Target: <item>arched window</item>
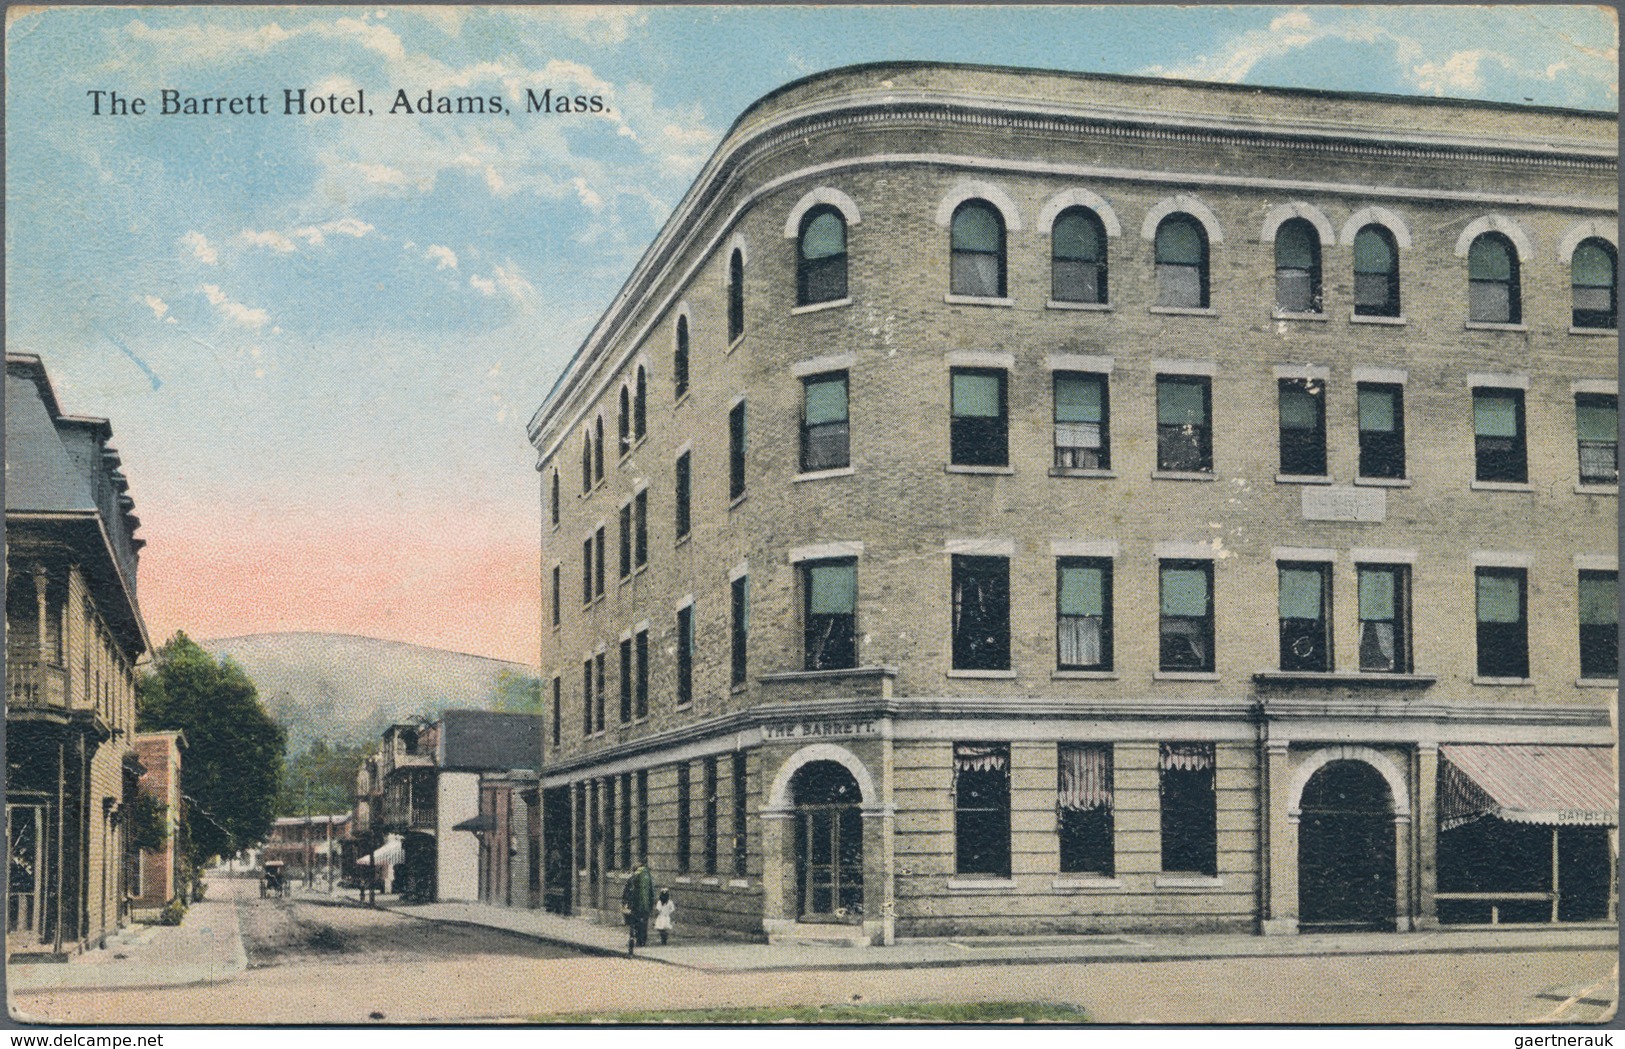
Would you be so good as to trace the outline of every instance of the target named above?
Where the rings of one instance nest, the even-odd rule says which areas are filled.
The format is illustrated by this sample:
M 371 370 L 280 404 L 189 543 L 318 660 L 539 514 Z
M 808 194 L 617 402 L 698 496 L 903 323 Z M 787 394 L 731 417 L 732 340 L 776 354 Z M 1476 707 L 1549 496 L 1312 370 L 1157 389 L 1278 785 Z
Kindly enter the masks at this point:
M 593 477 L 595 481 L 601 481 L 604 476 L 604 426 L 602 414 L 596 418 L 595 429 L 595 439 L 593 451 Z
M 1516 324 L 1521 322 L 1518 262 L 1513 244 L 1503 234 L 1490 232 L 1475 239 L 1468 252 L 1469 284 L 1469 320 L 1474 322 Z
M 845 219 L 838 209 L 830 205 L 823 205 L 812 209 L 802 218 L 798 240 L 797 305 L 806 305 L 838 300 L 847 297 L 847 252 Z
M 689 384 L 689 332 L 687 316 L 680 316 L 677 321 L 675 338 L 674 367 L 675 397 L 680 398 L 687 393 Z
M 634 439 L 641 441 L 647 434 L 647 375 L 646 370 L 641 364 L 637 369 L 635 386 L 633 398 L 633 431 Z
M 1005 230 L 1003 218 L 994 206 L 984 200 L 970 200 L 961 204 L 954 213 L 951 225 L 951 293 L 965 296 L 1000 298 L 1006 295 Z
M 1320 245 L 1317 232 L 1311 223 L 1300 217 L 1283 223 L 1277 230 L 1275 246 L 1276 264 L 1276 304 L 1279 311 L 1295 313 L 1320 313 L 1322 309 Z
M 730 257 L 728 285 L 728 335 L 730 344 L 741 337 L 745 327 L 743 282 L 744 274 L 744 263 L 742 250 L 735 249 Z
M 560 522 L 561 511 L 560 482 L 559 472 L 556 467 L 552 472 L 551 478 L 550 505 L 550 519 L 553 526 L 558 526 Z
M 1101 222 L 1094 212 L 1082 207 L 1071 207 L 1059 214 L 1052 231 L 1052 297 L 1055 301 L 1101 304 L 1108 302 L 1106 235 Z
M 1157 305 L 1167 307 L 1206 308 L 1209 303 L 1208 244 L 1203 225 L 1190 214 L 1176 213 L 1164 218 L 1157 228 L 1155 239 L 1155 267 L 1158 292 Z
M 1400 291 L 1397 247 L 1391 232 L 1381 225 L 1371 224 L 1360 229 L 1354 238 L 1354 315 L 1361 316 L 1400 317 Z
M 1604 240 L 1594 238 L 1583 241 L 1576 247 L 1571 260 L 1571 273 L 1573 300 L 1573 326 L 1577 328 L 1613 329 L 1617 327 L 1617 257 L 1614 248 Z
M 619 454 L 623 456 L 629 452 L 632 443 L 630 411 L 630 395 L 627 387 L 623 385 L 620 389 L 618 419 Z
M 584 436 L 582 455 L 582 493 L 590 492 L 592 485 L 592 452 L 593 442 L 591 433 L 589 429 Z

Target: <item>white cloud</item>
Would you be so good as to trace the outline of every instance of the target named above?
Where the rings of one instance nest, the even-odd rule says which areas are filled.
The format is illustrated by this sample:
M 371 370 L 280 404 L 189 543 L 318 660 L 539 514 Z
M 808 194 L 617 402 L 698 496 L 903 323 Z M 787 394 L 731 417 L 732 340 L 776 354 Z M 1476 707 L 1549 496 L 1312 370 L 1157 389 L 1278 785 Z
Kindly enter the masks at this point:
M 181 243 L 190 250 L 194 257 L 205 264 L 213 266 L 218 264 L 218 253 L 202 233 L 195 231 L 190 231 L 181 238 Z
M 469 278 L 470 286 L 488 298 L 505 297 L 525 312 L 529 312 L 535 308 L 538 297 L 534 287 L 511 263 L 509 266 L 495 266 L 490 278 L 473 275 Z
M 436 262 L 436 269 L 456 269 L 458 265 L 458 258 L 454 251 L 448 247 L 437 245 L 431 245 L 424 253 L 426 258 Z
M 277 253 L 286 254 L 296 251 L 296 245 L 286 236 L 275 231 L 256 231 L 245 229 L 240 235 L 240 239 L 246 243 L 254 246 L 267 248 Z
M 361 175 L 366 183 L 378 185 L 388 185 L 405 186 L 410 181 L 402 170 L 385 165 L 356 163 L 352 163 L 347 166 Z
M 631 6 L 605 5 L 559 7 L 547 12 L 558 19 L 561 28 L 569 35 L 584 42 L 598 44 L 615 44 L 624 42 L 629 36 L 632 27 L 643 25 L 647 17 L 641 9 Z
M 231 300 L 218 285 L 204 284 L 201 289 L 206 298 L 226 319 L 240 326 L 258 329 L 268 323 L 269 317 L 267 310 L 247 306 Z
M 1454 92 L 1475 91 L 1481 88 L 1483 83 L 1479 70 L 1480 63 L 1488 56 L 1502 62 L 1501 56 L 1480 49 L 1455 52 L 1441 62 L 1423 62 L 1416 65 L 1412 70 L 1415 83 L 1422 90 L 1438 95 L 1444 95 Z
M 494 280 L 476 275 L 470 275 L 469 282 L 471 286 L 487 297 L 493 297 L 498 289 Z
M 601 196 L 592 189 L 585 178 L 577 177 L 571 181 L 577 192 L 578 198 L 583 205 L 594 211 L 601 211 L 605 205 Z
M 153 311 L 156 319 L 162 320 L 168 312 L 169 307 L 160 297 L 149 295 L 144 298 L 145 304 Z
M 325 242 L 326 236 L 330 234 L 347 236 L 359 239 L 374 231 L 375 227 L 359 219 L 345 218 L 321 224 L 301 227 L 292 231 L 293 236 L 299 237 L 312 246 L 322 246 Z

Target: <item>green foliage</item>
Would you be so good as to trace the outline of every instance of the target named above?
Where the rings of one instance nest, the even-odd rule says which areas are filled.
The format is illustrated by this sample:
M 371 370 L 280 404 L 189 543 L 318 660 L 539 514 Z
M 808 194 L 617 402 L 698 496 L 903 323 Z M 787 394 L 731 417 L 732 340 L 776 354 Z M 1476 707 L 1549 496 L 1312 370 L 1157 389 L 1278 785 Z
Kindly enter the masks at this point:
M 168 824 L 166 806 L 156 798 L 147 794 L 139 794 L 125 810 L 124 818 L 128 842 L 135 848 L 151 851 L 160 850 L 168 839 Z
M 544 713 L 542 705 L 541 680 L 535 677 L 503 671 L 493 689 L 493 695 L 487 708 L 491 710 L 512 713 L 535 714 Z
M 187 910 L 188 906 L 183 896 L 176 896 L 165 904 L 161 911 L 157 920 L 157 924 L 165 926 L 175 926 L 180 925 Z
M 185 856 L 197 868 L 210 857 L 229 854 L 263 840 L 272 826 L 284 758 L 285 734 L 262 707 L 252 680 L 229 659 L 218 662 L 184 634 L 179 632 L 155 654 L 155 672 L 143 676 L 138 685 L 138 727 L 144 731 L 181 729 L 188 743 L 182 757 L 181 786 L 187 801 L 187 835 L 184 840 Z
M 340 814 L 352 808 L 357 771 L 373 748 L 372 744 L 331 744 L 320 738 L 303 752 L 287 762 L 283 771 L 277 802 L 277 816 Z

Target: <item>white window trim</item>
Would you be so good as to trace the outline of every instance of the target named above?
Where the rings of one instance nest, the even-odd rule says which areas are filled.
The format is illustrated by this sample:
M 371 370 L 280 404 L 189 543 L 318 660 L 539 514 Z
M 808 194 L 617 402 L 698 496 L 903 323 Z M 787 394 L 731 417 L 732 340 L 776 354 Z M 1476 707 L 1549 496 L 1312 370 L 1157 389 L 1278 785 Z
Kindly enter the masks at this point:
M 677 447 L 673 454 L 673 462 L 680 458 L 685 454 L 692 452 L 692 441 L 686 441 Z
M 1212 360 L 1159 360 L 1152 360 L 1152 371 L 1159 376 L 1205 376 L 1211 378 L 1216 376 L 1216 362 Z
M 1571 264 L 1573 252 L 1583 240 L 1595 238 L 1605 240 L 1618 251 L 1618 223 L 1594 218 L 1579 222 L 1569 227 L 1559 242 L 1557 250 L 1558 260 L 1565 265 Z
M 1115 212 L 1106 200 L 1088 188 L 1076 187 L 1059 192 L 1049 199 L 1040 210 L 1037 221 L 1037 228 L 1040 236 L 1049 236 L 1061 212 L 1073 207 L 1083 207 L 1093 212 L 1099 218 L 1108 238 L 1114 238 L 1120 235 L 1121 227 Z
M 1154 544 L 1153 552 L 1156 560 L 1218 560 L 1220 553 L 1212 541 L 1163 541 Z
M 1223 243 L 1222 229 L 1215 214 L 1201 199 L 1191 194 L 1177 194 L 1160 201 L 1147 212 L 1141 231 L 1142 239 L 1154 243 L 1156 232 L 1163 219 L 1174 213 L 1188 213 L 1205 227 L 1209 243 L 1209 268 L 1211 268 L 1211 246 Z
M 850 295 L 842 298 L 791 307 L 791 316 L 813 313 L 835 308 L 850 306 L 853 301 Z
M 1326 366 L 1304 364 L 1306 365 L 1279 365 L 1274 367 L 1274 376 L 1277 380 L 1290 379 L 1296 379 L 1329 382 L 1330 378 L 1330 368 Z
M 1342 244 L 1352 247 L 1355 237 L 1362 228 L 1373 224 L 1383 226 L 1393 237 L 1397 248 L 1404 250 L 1411 248 L 1412 242 L 1408 226 L 1398 214 L 1384 207 L 1378 206 L 1369 206 L 1355 212 L 1343 226 L 1339 240 Z
M 1277 562 L 1321 562 L 1332 563 L 1337 560 L 1337 552 L 1332 549 L 1320 548 L 1274 547 L 1272 551 L 1272 559 Z
M 984 199 L 1000 212 L 1004 220 L 1006 235 L 1022 228 L 1019 211 L 1013 199 L 1003 190 L 993 183 L 980 180 L 965 180 L 957 183 L 941 198 L 935 218 L 938 226 L 944 228 L 950 227 L 953 216 L 960 205 L 972 199 Z
M 740 394 L 733 397 L 728 403 L 728 409 L 731 414 L 733 409 L 746 402 L 747 398 L 747 394 Z
M 1471 563 L 1474 568 L 1485 567 L 1496 567 L 1530 569 L 1534 561 L 1534 554 L 1529 552 L 1515 551 L 1492 551 L 1476 550 L 1471 553 Z
M 1266 213 L 1260 233 L 1260 244 L 1273 246 L 1281 225 L 1294 218 L 1306 219 L 1318 232 L 1321 246 L 1327 248 L 1334 246 L 1337 240 L 1335 228 L 1322 211 L 1313 205 L 1303 201 L 1293 201 L 1273 207 Z
M 1016 542 L 1015 538 L 986 537 L 974 538 L 951 539 L 944 542 L 944 552 L 949 555 L 994 556 L 1014 558 L 1016 554 Z
M 1383 368 L 1364 366 L 1355 366 L 1351 372 L 1351 379 L 1356 383 L 1363 383 L 1397 385 L 1405 385 L 1408 380 L 1408 371 L 1404 369 Z
M 789 212 L 784 229 L 784 238 L 793 240 L 799 236 L 802 217 L 815 207 L 826 204 L 834 207 L 843 217 L 848 227 L 862 223 L 859 210 L 853 199 L 840 190 L 826 186 L 819 186 L 805 193 Z
M 635 625 L 632 630 L 633 635 L 650 632 L 651 628 L 651 623 L 647 620 L 642 620 Z
M 1620 388 L 1618 380 L 1596 379 L 1584 379 L 1575 381 L 1571 385 L 1571 394 L 1589 394 L 1618 395 Z
M 1050 354 L 1046 362 L 1049 371 L 1066 371 L 1092 373 L 1109 375 L 1113 373 L 1116 359 L 1112 356 L 1065 354 Z
M 1467 383 L 1470 388 L 1498 388 L 1528 390 L 1530 386 L 1530 376 L 1526 373 L 1469 373 Z
M 1352 548 L 1349 552 L 1349 559 L 1357 565 L 1364 564 L 1397 564 L 1416 565 L 1419 553 L 1414 549 L 1384 548 Z
M 1455 245 L 1455 256 L 1463 258 L 1467 257 L 1472 243 L 1485 233 L 1496 232 L 1505 236 L 1514 246 L 1520 263 L 1527 264 L 1533 260 L 1535 253 L 1532 240 L 1516 220 L 1501 214 L 1490 214 L 1475 219 L 1466 226 Z
M 1582 553 L 1574 555 L 1574 566 L 1577 571 L 1618 571 L 1618 556 L 1611 554 L 1592 554 Z
M 796 564 L 804 561 L 862 557 L 864 545 L 861 541 L 843 541 L 797 547 L 791 549 L 788 554 L 789 564 Z
M 1111 559 L 1115 560 L 1120 557 L 1120 544 L 1114 540 L 1088 540 L 1060 539 L 1051 541 L 1050 548 L 1051 555 L 1055 557 L 1089 557 Z
M 852 353 L 847 353 L 802 360 L 791 365 L 791 375 L 796 378 L 803 378 L 825 373 L 850 370 L 856 360 Z
M 739 579 L 748 576 L 749 573 L 748 562 L 741 562 L 733 567 L 730 571 L 728 577 L 730 585 Z
M 1002 369 L 1009 372 L 1014 369 L 1014 354 L 993 351 L 957 350 L 948 352 L 944 355 L 945 363 L 950 367 L 977 367 Z
M 695 601 L 693 594 L 687 594 L 675 602 L 674 606 L 674 610 L 679 612 L 686 608 L 694 607 Z

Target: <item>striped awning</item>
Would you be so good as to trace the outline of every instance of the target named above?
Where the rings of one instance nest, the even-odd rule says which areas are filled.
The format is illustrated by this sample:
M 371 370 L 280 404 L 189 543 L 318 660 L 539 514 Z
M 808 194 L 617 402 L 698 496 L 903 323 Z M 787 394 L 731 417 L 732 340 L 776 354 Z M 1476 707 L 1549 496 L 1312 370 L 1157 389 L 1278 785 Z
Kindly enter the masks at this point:
M 357 865 L 374 866 L 381 866 L 398 864 L 404 860 L 404 846 L 400 835 L 391 834 L 386 837 L 385 843 L 372 853 L 357 860 Z
M 1489 815 L 1510 822 L 1551 826 L 1618 826 L 1618 776 L 1612 747 L 1516 745 L 1474 745 L 1452 744 L 1440 746 L 1441 764 L 1438 804 L 1440 830 L 1450 830 Z

